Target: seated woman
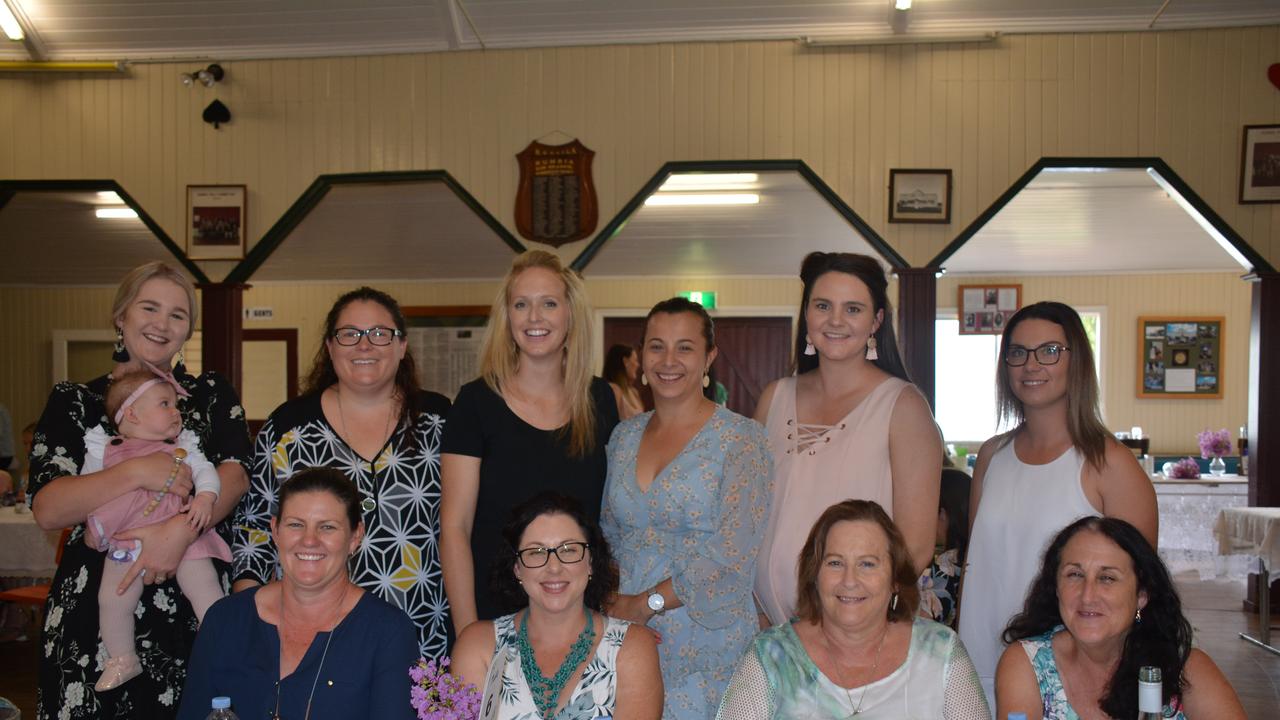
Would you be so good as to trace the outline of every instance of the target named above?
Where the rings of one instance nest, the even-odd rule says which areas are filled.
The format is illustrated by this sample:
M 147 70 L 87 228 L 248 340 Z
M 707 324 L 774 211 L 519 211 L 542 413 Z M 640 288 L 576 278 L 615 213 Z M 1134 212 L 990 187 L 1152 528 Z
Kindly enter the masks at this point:
M 1060 720 L 1099 717 L 1130 718 L 1138 715 L 1138 674 L 1141 666 L 1159 666 L 1163 680 L 1163 718 L 1245 719 L 1245 714 L 1235 692 L 1207 654 L 1191 647 L 1193 629 L 1181 612 L 1180 600 L 1166 568 L 1142 534 L 1126 521 L 1108 517 L 1085 517 L 1064 528 L 1049 545 L 1022 612 L 1013 618 L 1003 634 L 1008 645 L 999 662 L 996 678 L 998 718 L 1010 712 L 1023 712 L 1029 720 Z
M 546 491 L 516 507 L 502 532 L 512 552 L 504 571 L 494 571 L 493 584 L 507 608 L 527 606 L 513 614 L 471 624 L 461 633 L 452 656 L 452 671 L 467 682 L 483 688 L 488 673 L 502 673 L 502 702 L 496 717 L 588 720 L 592 718 L 658 719 L 662 713 L 663 689 L 654 637 L 646 629 L 603 615 L 602 605 L 618 588 L 618 573 L 605 538 L 574 498 Z
M 954 467 L 949 457 L 944 457 L 941 480 L 933 562 L 919 580 L 921 595 L 920 615 L 956 629 L 956 603 L 968 542 L 968 516 L 971 478 L 966 472 Z
M 278 512 L 270 523 L 283 574 L 282 579 L 223 598 L 209 609 L 195 642 L 178 717 L 182 720 L 206 718 L 213 697 L 228 695 L 241 718 L 342 718 L 413 719 L 408 670 L 418 657 L 417 632 L 405 612 L 350 582 L 346 563 L 364 538 L 359 491 L 339 469 L 313 468 L 297 473 L 280 486 Z
M 782 718 L 844 718 L 864 714 L 869 718 L 931 717 L 952 720 L 988 720 L 991 715 L 973 666 L 955 632 L 939 623 L 916 616 L 918 593 L 912 559 L 902 535 L 879 504 L 866 500 L 846 500 L 825 510 L 811 530 L 798 559 L 797 618 L 759 633 L 738 666 L 717 714 L 719 720 Z

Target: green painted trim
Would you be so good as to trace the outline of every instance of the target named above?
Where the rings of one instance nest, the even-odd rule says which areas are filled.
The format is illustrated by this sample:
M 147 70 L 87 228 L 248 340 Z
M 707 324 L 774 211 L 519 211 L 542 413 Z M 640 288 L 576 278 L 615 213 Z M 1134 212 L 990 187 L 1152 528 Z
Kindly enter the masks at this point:
M 402 171 L 330 174 L 318 176 L 311 184 L 253 247 L 242 261 L 233 268 L 224 281 L 228 283 L 248 283 L 253 275 L 279 247 L 308 214 L 315 208 L 333 186 L 349 184 L 428 182 L 440 182 L 447 187 L 516 253 L 522 253 L 527 249 L 472 195 L 445 170 L 427 170 L 423 171 Z
M 1082 167 L 1091 168 L 1154 169 L 1221 233 L 1252 265 L 1255 272 L 1274 272 L 1270 263 L 1256 251 L 1195 192 L 1181 178 L 1168 164 L 1158 157 L 1043 157 L 1034 164 L 982 213 L 973 220 L 960 234 L 929 262 L 928 266 L 944 268 L 946 260 L 952 256 L 989 222 L 1044 169 Z
M 105 179 L 101 180 L 0 180 L 0 193 L 10 193 L 10 197 L 17 192 L 103 191 L 114 191 L 127 205 L 137 212 L 139 218 L 161 243 L 192 276 L 197 285 L 210 282 L 208 277 L 167 234 L 163 229 L 123 187 L 114 180 Z
M 895 250 L 810 168 L 802 160 L 785 160 L 672 161 L 664 164 L 601 230 L 591 242 L 572 262 L 570 267 L 580 272 L 584 271 L 602 247 L 614 237 L 651 194 L 673 173 L 690 172 L 747 172 L 793 171 L 800 174 L 895 270 L 910 267 L 908 261 Z

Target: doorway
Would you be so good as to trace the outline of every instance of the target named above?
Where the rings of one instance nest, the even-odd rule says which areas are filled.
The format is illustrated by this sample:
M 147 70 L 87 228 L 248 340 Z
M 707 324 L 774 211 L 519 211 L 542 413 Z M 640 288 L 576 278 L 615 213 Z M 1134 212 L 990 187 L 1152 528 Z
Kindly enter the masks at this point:
M 753 415 L 761 394 L 768 383 L 789 373 L 793 321 L 788 317 L 718 317 L 714 320 L 718 356 L 712 368 L 713 378 L 726 388 L 728 409 L 748 417 Z M 642 335 L 645 317 L 605 317 L 604 322 L 602 356 L 614 343 L 638 347 Z

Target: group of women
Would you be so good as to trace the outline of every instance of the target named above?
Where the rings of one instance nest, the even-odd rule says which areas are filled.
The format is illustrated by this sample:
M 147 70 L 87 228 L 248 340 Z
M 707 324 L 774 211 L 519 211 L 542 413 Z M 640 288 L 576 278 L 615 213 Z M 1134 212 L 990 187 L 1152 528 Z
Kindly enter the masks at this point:
M 476 686 L 498 683 L 499 717 L 587 718 L 982 717 L 1018 710 L 1034 718 L 1117 717 L 1129 711 L 1136 666 L 1162 666 L 1169 712 L 1243 718 L 1232 690 L 1206 655 L 1194 650 L 1171 583 L 1154 552 L 1156 513 L 1151 484 L 1100 421 L 1093 361 L 1079 318 L 1067 305 L 1041 302 L 1023 309 L 1005 325 L 997 383 L 1000 408 L 1013 429 L 983 445 L 975 471 L 960 634 L 921 616 L 918 584 L 949 521 L 938 513 L 943 445 L 927 403 L 911 383 L 897 351 L 885 273 L 872 257 L 814 252 L 804 260 L 795 374 L 767 387 L 752 420 L 714 404 L 703 393 L 717 352 L 713 321 L 701 306 L 676 297 L 656 304 L 646 319 L 636 371 L 653 398 L 647 413 L 628 378 L 593 378 L 591 320 L 583 281 L 550 253 L 532 250 L 516 258 L 491 309 L 476 380 L 462 387 L 453 402 L 418 387 L 404 316 L 394 298 L 364 286 L 335 301 L 303 395 L 276 409 L 251 445 L 235 391 L 217 374 L 188 375 L 178 352 L 195 324 L 194 292 L 185 277 L 160 262 L 137 268 L 122 283 L 111 315 L 119 337 L 113 373 L 88 383 L 57 385 L 37 429 L 32 454 L 32 508 L 42 527 L 76 527 L 50 592 L 39 687 L 39 718 L 203 717 L 211 697 L 229 693 L 242 717 L 410 717 L 407 667 L 416 658 L 453 657 L 455 673 Z M 104 662 L 95 603 L 103 559 L 81 540 L 89 511 L 128 491 L 189 491 L 189 471 L 162 452 L 82 475 L 85 431 L 106 419 L 101 400 L 112 379 L 142 366 L 167 371 L 189 392 L 178 408 L 223 482 L 213 519 L 233 548 L 233 567 L 218 566 L 233 594 L 211 607 L 200 630 L 172 575 L 194 536 L 182 517 L 129 531 L 142 547 L 126 579 L 148 583 L 136 610 L 141 676 L 105 693 L 91 690 Z

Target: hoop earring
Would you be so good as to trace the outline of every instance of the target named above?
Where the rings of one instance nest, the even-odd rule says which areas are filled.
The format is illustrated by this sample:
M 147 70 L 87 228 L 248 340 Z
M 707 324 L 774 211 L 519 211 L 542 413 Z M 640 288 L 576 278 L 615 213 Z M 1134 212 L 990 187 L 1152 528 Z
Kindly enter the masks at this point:
M 130 356 L 124 344 L 124 337 L 121 329 L 117 326 L 114 348 L 113 346 L 112 360 L 117 363 L 125 363 L 130 360 Z
M 806 334 L 805 341 L 806 339 L 806 345 L 802 353 L 806 356 L 812 356 L 817 354 L 814 346 Z
M 877 339 L 873 336 L 868 339 L 865 357 L 867 360 L 874 361 L 878 359 L 877 344 Z

